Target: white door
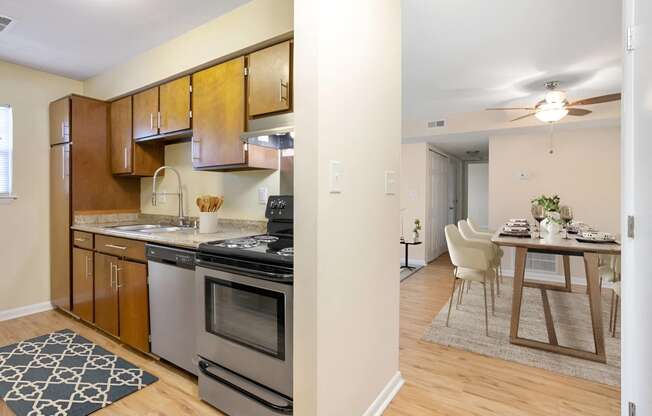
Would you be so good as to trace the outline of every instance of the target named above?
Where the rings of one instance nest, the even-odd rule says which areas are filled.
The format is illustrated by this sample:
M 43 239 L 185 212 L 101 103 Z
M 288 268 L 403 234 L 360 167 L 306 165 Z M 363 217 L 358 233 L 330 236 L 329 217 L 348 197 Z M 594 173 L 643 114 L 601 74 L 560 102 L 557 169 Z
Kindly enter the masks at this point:
M 433 151 L 429 151 L 430 163 L 430 179 L 429 190 L 430 194 L 429 203 L 429 234 L 428 261 L 434 260 L 447 250 L 445 237 L 444 228 L 448 221 L 448 171 L 449 161 L 447 157 Z
M 622 297 L 622 392 L 621 397 L 622 415 L 630 414 L 628 408 L 631 402 L 636 408 L 634 413 L 638 416 L 652 415 L 652 341 L 652 326 L 649 321 L 652 311 L 652 266 L 649 259 L 652 252 L 652 190 L 649 181 L 652 176 L 652 165 L 649 160 L 652 153 L 652 2 L 648 0 L 625 0 L 624 17 L 625 24 L 624 35 L 626 40 L 628 27 L 633 27 L 633 50 L 625 53 L 625 67 L 623 81 L 623 103 L 622 124 L 623 128 L 622 159 L 623 254 L 622 261 L 623 290 Z M 627 216 L 634 216 L 634 239 L 627 236 L 628 225 Z

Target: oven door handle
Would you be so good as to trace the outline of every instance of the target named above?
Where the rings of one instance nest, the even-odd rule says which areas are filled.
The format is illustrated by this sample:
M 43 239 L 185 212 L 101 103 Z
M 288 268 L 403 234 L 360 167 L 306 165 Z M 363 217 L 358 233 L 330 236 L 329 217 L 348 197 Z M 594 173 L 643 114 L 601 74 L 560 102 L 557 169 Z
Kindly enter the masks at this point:
M 196 264 L 200 266 L 219 270 L 227 272 L 238 272 L 246 274 L 264 276 L 276 279 L 290 279 L 294 276 L 291 274 L 287 274 L 267 272 L 258 270 L 255 271 L 250 269 L 229 265 L 225 265 L 221 264 L 217 265 L 214 263 L 205 262 L 200 259 L 196 259 Z
M 201 360 L 199 362 L 199 367 L 201 372 L 208 377 L 242 394 L 260 404 L 274 411 L 285 414 L 292 414 L 293 410 L 293 406 L 292 401 L 288 401 L 289 404 L 285 406 L 281 406 L 270 402 L 252 393 L 213 373 L 208 370 L 211 367 L 219 368 L 205 361 Z

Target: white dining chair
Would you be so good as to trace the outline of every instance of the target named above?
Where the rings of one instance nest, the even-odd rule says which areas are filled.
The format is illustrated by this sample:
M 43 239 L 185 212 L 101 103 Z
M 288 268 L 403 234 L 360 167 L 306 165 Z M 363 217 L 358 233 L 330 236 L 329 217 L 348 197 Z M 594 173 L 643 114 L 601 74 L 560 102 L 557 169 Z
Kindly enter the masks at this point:
M 484 233 L 478 233 L 474 231 L 466 220 L 460 220 L 458 223 L 458 228 L 463 237 L 467 240 L 479 241 L 487 245 L 492 249 L 492 256 L 490 260 L 491 266 L 495 271 L 496 280 L 495 280 L 498 297 L 500 294 L 500 275 L 501 269 L 502 251 L 498 246 L 491 242 L 491 235 Z M 493 298 L 493 279 L 492 281 L 492 300 Z
M 466 220 L 471 230 L 477 235 L 486 240 L 491 242 L 492 236 L 493 238 L 494 232 L 492 231 L 483 231 L 469 216 Z M 499 256 L 501 261 L 499 264 L 498 277 L 502 284 L 503 279 L 502 272 L 502 259 L 504 255 L 503 249 L 499 245 L 494 244 Z
M 493 249 L 485 242 L 474 240 L 468 240 L 464 238 L 455 225 L 450 224 L 445 227 L 445 234 L 450 257 L 454 267 L 454 280 L 446 323 L 448 328 L 454 299 L 456 287 L 460 292 L 464 291 L 461 282 L 476 282 L 483 285 L 484 295 L 485 319 L 485 332 L 489 337 L 488 322 L 487 283 L 492 282 L 494 271 L 491 261 L 493 254 Z

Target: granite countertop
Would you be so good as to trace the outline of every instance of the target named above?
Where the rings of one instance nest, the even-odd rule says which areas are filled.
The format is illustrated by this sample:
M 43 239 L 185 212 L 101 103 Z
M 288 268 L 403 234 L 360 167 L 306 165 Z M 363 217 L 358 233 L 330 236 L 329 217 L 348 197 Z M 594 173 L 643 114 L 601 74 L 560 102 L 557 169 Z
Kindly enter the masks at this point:
M 220 220 L 219 225 L 220 229 L 217 233 L 201 234 L 196 229 L 190 229 L 171 232 L 147 233 L 121 230 L 117 230 L 113 227 L 125 225 L 144 224 L 155 224 L 161 222 L 148 218 L 112 218 L 99 218 L 97 222 L 85 218 L 81 219 L 71 226 L 70 229 L 92 233 L 126 238 L 196 250 L 200 243 L 219 240 L 239 238 L 266 233 L 265 221 L 229 220 Z M 102 222 L 107 219 L 111 221 Z

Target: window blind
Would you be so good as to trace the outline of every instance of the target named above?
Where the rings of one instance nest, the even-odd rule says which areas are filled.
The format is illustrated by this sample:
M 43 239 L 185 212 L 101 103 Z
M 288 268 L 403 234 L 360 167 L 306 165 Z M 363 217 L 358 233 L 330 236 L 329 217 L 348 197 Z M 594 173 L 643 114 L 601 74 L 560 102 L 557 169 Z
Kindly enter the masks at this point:
M 0 195 L 6 194 L 7 195 L 12 193 L 12 157 L 13 125 L 12 109 L 9 105 L 0 105 Z

